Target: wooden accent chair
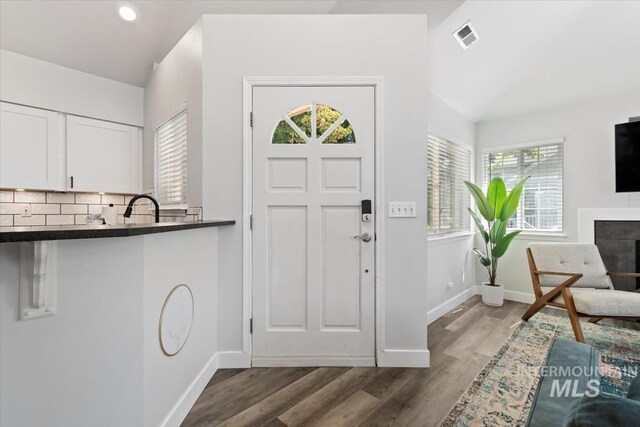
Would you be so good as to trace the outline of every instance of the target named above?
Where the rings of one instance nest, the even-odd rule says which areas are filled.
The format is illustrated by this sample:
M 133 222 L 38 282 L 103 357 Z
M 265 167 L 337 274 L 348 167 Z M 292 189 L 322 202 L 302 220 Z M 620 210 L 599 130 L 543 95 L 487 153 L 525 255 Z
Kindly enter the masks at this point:
M 550 306 L 566 310 L 577 341 L 584 342 L 584 338 L 578 317 L 590 317 L 590 323 L 596 323 L 604 318 L 631 320 L 640 318 L 640 290 L 633 292 L 614 290 L 609 276 L 640 277 L 639 273 L 621 273 L 607 272 L 596 245 L 571 243 L 530 243 L 527 249 L 527 254 L 534 292 L 536 300 L 521 318 L 526 321 L 545 306 Z

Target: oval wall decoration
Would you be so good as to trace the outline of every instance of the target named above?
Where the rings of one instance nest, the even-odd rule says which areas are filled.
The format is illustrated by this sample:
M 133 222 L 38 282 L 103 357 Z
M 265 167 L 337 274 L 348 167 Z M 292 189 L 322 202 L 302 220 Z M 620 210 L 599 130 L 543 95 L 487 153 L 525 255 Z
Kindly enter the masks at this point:
M 181 284 L 172 289 L 166 299 L 162 309 L 159 325 L 159 337 L 162 350 L 167 356 L 174 356 L 183 348 L 189 336 L 193 321 L 194 308 L 193 297 L 191 290 L 187 285 Z

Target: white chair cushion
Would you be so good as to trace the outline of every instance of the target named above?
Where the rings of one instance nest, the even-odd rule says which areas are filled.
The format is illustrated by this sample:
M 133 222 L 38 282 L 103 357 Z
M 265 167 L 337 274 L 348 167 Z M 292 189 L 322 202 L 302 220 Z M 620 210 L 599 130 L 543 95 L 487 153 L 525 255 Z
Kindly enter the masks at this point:
M 581 287 L 588 288 L 612 289 L 613 287 L 596 245 L 590 244 L 566 243 L 530 243 L 529 247 L 532 252 L 537 269 L 541 271 L 548 271 L 572 273 L 582 273 L 583 277 L 573 285 L 572 289 Z M 567 280 L 568 276 L 546 275 L 539 275 L 539 279 L 542 286 L 557 286 Z
M 640 293 L 605 289 L 588 289 L 582 288 L 574 289 L 572 285 L 570 289 L 573 297 L 577 312 L 594 316 L 640 317 Z M 563 298 L 560 294 L 553 302 L 564 304 Z M 549 287 L 542 287 L 542 292 L 545 294 L 554 288 Z

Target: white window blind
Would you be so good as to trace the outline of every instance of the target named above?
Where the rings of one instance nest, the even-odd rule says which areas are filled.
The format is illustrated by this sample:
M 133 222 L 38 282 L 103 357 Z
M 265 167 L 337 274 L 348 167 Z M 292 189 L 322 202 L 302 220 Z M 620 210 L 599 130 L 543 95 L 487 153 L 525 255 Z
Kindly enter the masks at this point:
M 155 158 L 156 162 L 155 169 L 156 196 L 161 206 L 177 206 L 185 207 L 187 203 L 187 110 L 183 109 L 155 129 Z
M 486 189 L 488 184 L 493 177 L 502 177 L 509 191 L 523 177 L 530 176 L 524 188 L 518 210 L 514 216 L 509 222 L 508 227 L 526 231 L 559 232 L 563 231 L 563 146 L 561 142 L 507 150 L 496 151 L 483 154 L 483 188 Z
M 464 231 L 469 231 L 470 223 L 470 217 L 467 210 L 470 202 L 470 195 L 463 181 L 470 179 L 470 164 L 471 152 L 448 140 L 429 134 L 428 139 L 428 181 L 427 185 L 428 227 L 428 234 L 435 234 Z

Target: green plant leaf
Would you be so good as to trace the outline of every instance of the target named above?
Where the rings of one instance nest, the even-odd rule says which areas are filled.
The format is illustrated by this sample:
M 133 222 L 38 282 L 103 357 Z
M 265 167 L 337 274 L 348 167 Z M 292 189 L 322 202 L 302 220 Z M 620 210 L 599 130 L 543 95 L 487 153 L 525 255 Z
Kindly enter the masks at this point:
M 515 186 L 513 188 L 506 197 L 502 205 L 499 217 L 501 221 L 506 222 L 516 212 L 524 186 L 529 177 L 525 177 Z
M 485 253 L 478 249 L 474 248 L 473 250 L 474 254 L 478 257 L 480 262 L 483 266 L 487 267 L 491 265 L 491 261 L 489 257 L 487 257 Z
M 513 239 L 522 231 L 518 230 L 507 234 L 500 239 L 495 245 L 492 251 L 492 256 L 496 258 L 502 257 L 505 253 Z
M 482 191 L 479 187 L 472 183 L 467 181 L 464 181 L 475 201 L 479 211 L 482 216 L 488 221 L 494 221 L 495 217 L 495 214 L 492 207 L 484 195 Z
M 489 235 L 490 241 L 495 243 L 501 239 L 506 233 L 507 226 L 507 222 L 503 222 L 499 219 L 497 219 L 492 226 Z
M 499 177 L 495 177 L 490 181 L 487 191 L 487 200 L 492 207 L 494 212 L 494 219 L 499 216 L 501 209 L 503 203 L 507 195 L 506 191 L 506 187 L 504 181 Z
M 468 209 L 475 223 L 476 227 L 480 233 L 485 243 L 489 243 L 489 235 L 486 230 L 480 219 L 474 211 L 469 208 Z

